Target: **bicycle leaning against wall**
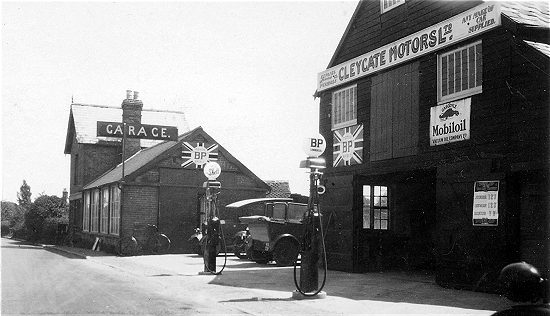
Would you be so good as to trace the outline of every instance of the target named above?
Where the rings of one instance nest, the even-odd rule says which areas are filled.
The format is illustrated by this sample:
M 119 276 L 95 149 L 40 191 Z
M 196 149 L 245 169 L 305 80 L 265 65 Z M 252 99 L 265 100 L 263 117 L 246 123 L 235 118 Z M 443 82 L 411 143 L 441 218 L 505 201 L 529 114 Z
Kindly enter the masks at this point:
M 136 238 L 136 228 L 131 229 L 133 234 L 122 237 L 119 241 L 117 249 L 118 254 L 124 256 L 131 256 L 139 254 L 163 254 L 169 251 L 171 244 L 170 239 L 163 233 L 159 232 L 158 227 L 155 225 L 148 224 L 143 235 L 144 239 Z

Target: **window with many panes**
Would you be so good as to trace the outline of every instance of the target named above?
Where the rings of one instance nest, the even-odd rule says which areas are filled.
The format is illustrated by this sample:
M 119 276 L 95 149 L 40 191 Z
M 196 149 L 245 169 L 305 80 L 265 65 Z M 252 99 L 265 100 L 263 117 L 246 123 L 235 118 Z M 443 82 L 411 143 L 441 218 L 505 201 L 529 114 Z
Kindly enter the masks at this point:
M 82 223 L 83 231 L 89 231 L 90 219 L 90 193 L 89 191 L 84 193 L 84 203 L 83 208 Z
M 455 50 L 438 55 L 438 101 L 441 103 L 463 98 L 475 94 L 482 92 L 482 42 L 478 41 L 469 45 L 461 47 Z
M 107 234 L 109 226 L 108 227 L 109 221 L 109 187 L 104 187 L 103 189 L 102 187 L 101 200 L 100 225 L 100 232 L 103 233 Z
M 332 94 L 332 110 L 331 114 L 332 120 L 332 130 L 357 124 L 357 87 L 358 86 L 354 85 L 337 91 Z
M 115 235 L 119 235 L 120 215 L 120 191 L 119 186 L 115 185 L 111 187 L 110 200 L 110 228 L 109 233 Z
M 384 186 L 363 185 L 363 229 L 385 230 L 389 230 L 389 219 L 390 213 L 388 195 L 388 187 Z
M 392 9 L 396 8 L 396 7 L 405 3 L 405 0 L 380 0 L 381 12 L 384 13 Z
M 97 190 L 92 191 L 91 202 L 91 217 L 90 215 L 91 223 L 91 232 L 98 232 L 99 220 L 99 206 L 100 208 L 99 201 L 100 192 L 98 188 Z

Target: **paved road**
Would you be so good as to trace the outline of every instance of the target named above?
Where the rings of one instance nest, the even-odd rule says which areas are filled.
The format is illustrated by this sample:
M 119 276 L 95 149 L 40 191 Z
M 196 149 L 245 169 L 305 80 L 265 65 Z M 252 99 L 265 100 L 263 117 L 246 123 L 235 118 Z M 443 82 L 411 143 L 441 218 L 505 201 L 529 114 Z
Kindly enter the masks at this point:
M 291 297 L 294 290 L 292 267 L 277 267 L 273 265 L 261 265 L 234 257 L 228 257 L 227 266 L 222 275 L 200 275 L 203 268 L 202 258 L 195 255 L 173 254 L 158 256 L 119 257 L 87 249 L 67 247 L 44 248 L 2 238 L 2 314 L 61 314 L 65 315 L 100 314 L 161 315 L 175 314 L 180 315 L 212 314 L 219 315 L 237 314 L 256 315 L 329 315 L 372 314 L 461 315 L 491 315 L 492 311 L 507 307 L 507 302 L 497 296 L 483 293 L 443 289 L 427 278 L 398 273 L 387 273 L 353 274 L 329 270 L 326 289 L 328 297 L 318 300 L 296 300 Z M 217 267 L 223 264 L 223 259 L 219 258 Z
M 37 246 L 2 238 L 1 244 L 2 280 L 1 284 L 2 296 L 2 315 L 39 314 L 58 314 L 71 315 L 94 314 L 152 314 L 156 315 L 175 314 L 218 314 L 224 311 L 231 313 L 241 313 L 226 307 L 222 308 L 208 302 L 199 302 L 191 295 L 176 296 L 162 283 L 153 278 L 139 277 L 114 268 L 60 253 L 55 253 Z

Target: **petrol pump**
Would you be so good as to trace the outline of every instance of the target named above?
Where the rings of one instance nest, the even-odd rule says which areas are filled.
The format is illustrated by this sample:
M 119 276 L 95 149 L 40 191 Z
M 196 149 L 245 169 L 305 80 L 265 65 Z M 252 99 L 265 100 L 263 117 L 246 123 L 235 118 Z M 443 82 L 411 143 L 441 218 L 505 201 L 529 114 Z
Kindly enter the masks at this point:
M 326 147 L 325 139 L 320 134 L 316 137 L 312 138 L 307 138 L 304 144 L 304 150 L 309 157 L 300 163 L 300 168 L 308 168 L 310 176 L 310 186 L 308 202 L 308 209 L 303 221 L 305 231 L 301 245 L 302 251 L 301 255 L 300 278 L 300 282 L 297 281 L 296 272 L 296 263 L 294 267 L 294 280 L 297 290 L 293 294 L 293 298 L 297 299 L 301 299 L 305 297 L 312 298 L 322 298 L 326 297 L 326 293 L 322 292 L 326 279 L 327 264 L 322 225 L 321 211 L 319 201 L 319 195 L 325 193 L 325 187 L 320 182 L 322 175 L 322 171 L 326 166 L 325 159 L 321 157 Z M 321 260 L 324 268 L 324 274 L 321 286 L 319 286 L 319 276 L 318 267 Z
M 206 216 L 207 220 L 205 242 L 205 248 L 203 253 L 204 267 L 203 273 L 199 272 L 199 274 L 221 274 L 221 273 L 225 267 L 225 262 L 222 269 L 218 272 L 216 272 L 216 266 L 217 248 L 220 242 L 223 237 L 221 223 L 218 210 L 217 199 L 221 189 L 221 183 L 216 180 L 221 173 L 221 167 L 215 162 L 209 162 L 204 165 L 204 173 L 208 180 L 202 184 L 205 189 L 206 203 Z

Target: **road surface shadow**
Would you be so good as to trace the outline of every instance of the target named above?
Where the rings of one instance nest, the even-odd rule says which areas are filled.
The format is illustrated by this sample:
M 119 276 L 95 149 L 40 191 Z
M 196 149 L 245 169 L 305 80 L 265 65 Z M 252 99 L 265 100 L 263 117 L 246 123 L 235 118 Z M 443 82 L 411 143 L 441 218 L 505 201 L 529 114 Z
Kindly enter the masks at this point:
M 420 281 L 415 275 L 408 278 L 406 274 L 398 273 L 377 273 L 355 274 L 329 270 L 327 274 L 326 283 L 323 289 L 329 296 L 340 297 L 359 301 L 364 300 L 370 300 L 387 302 L 445 306 L 460 308 L 482 310 L 499 310 L 510 304 L 507 300 L 496 295 L 484 293 L 443 288 L 433 282 Z M 221 275 L 216 276 L 210 283 L 227 286 L 279 291 L 295 291 L 294 276 L 294 269 L 290 267 L 279 269 L 257 269 L 263 266 L 269 268 L 274 266 L 259 265 L 251 263 L 254 269 L 233 270 L 233 266 L 226 268 Z M 324 274 L 320 269 L 318 283 L 320 287 L 323 280 Z M 300 273 L 298 268 L 296 275 L 297 281 L 300 285 Z M 242 268 L 250 265 L 245 263 L 234 265 Z

